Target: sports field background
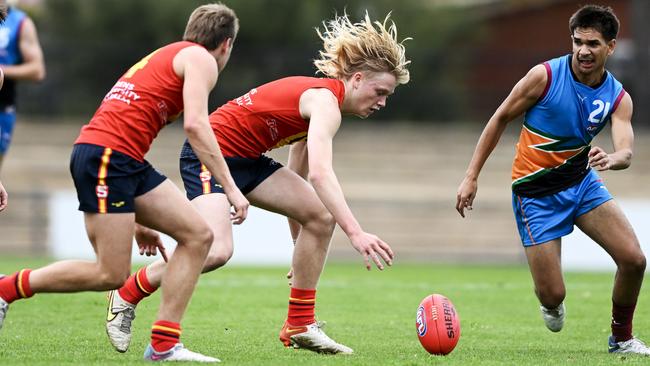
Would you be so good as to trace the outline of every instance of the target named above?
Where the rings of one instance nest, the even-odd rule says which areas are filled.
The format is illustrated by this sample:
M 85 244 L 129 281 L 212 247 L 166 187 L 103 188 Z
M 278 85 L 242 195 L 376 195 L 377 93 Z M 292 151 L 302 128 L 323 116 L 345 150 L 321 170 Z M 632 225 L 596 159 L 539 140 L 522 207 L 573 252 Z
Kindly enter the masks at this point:
M 607 355 L 606 340 L 609 330 L 612 273 L 566 273 L 568 320 L 564 331 L 553 335 L 544 327 L 532 289 L 532 285 L 515 232 L 509 200 L 509 169 L 519 126 L 512 124 L 480 178 L 479 197 L 469 219 L 461 220 L 453 209 L 456 188 L 481 128 L 479 124 L 454 123 L 435 127 L 416 124 L 375 124 L 371 121 L 346 120 L 335 141 L 335 167 L 352 208 L 366 228 L 390 242 L 397 254 L 395 266 L 383 272 L 366 272 L 358 255 L 353 253 L 345 237 L 338 232 L 319 288 L 317 315 L 328 323 L 326 330 L 331 336 L 356 350 L 353 357 L 332 357 L 284 349 L 276 337 L 286 313 L 288 290 L 285 267 L 227 267 L 202 277 L 183 324 L 185 342 L 194 349 L 222 358 L 226 363 L 241 365 L 282 365 L 298 363 L 313 365 L 413 365 L 444 364 L 470 365 L 573 364 L 580 365 L 643 364 L 645 359 Z M 33 300 L 12 304 L 5 327 L 0 332 L 0 365 L 50 365 L 57 364 L 116 365 L 138 364 L 159 299 L 155 296 L 138 309 L 132 350 L 123 356 L 114 352 L 104 337 L 105 293 L 89 293 L 63 296 L 39 294 Z M 50 191 L 73 188 L 67 170 L 70 145 L 76 135 L 79 124 L 32 121 L 19 124 L 3 180 L 10 193 L 10 205 L 0 218 L 0 267 L 6 274 L 26 266 L 35 267 L 47 263 L 40 246 L 31 244 L 43 229 L 30 221 L 42 214 L 35 199 L 46 199 Z M 462 336 L 457 349 L 448 357 L 430 357 L 419 345 L 415 331 L 415 310 L 420 300 L 430 293 L 442 293 L 453 301 L 461 317 Z M 648 136 L 642 132 L 637 135 L 636 160 L 628 171 L 603 173 L 611 192 L 619 198 L 643 199 L 650 169 L 644 156 L 650 156 Z M 173 126 L 162 131 L 149 156 L 152 163 L 178 183 L 177 152 L 183 138 L 182 129 Z M 643 290 L 637 309 L 634 333 L 643 339 L 650 339 L 650 319 L 647 290 Z M 609 136 L 602 136 L 597 143 L 609 144 Z M 24 241 L 22 247 L 14 245 L 11 238 Z M 286 156 L 281 153 L 273 156 L 283 162 Z M 83 247 L 87 242 L 69 244 Z
M 326 333 L 356 350 L 352 357 L 326 356 L 282 348 L 277 336 L 286 315 L 289 290 L 285 277 L 287 266 L 229 266 L 201 277 L 183 323 L 183 340 L 190 349 L 221 358 L 225 365 L 645 365 L 648 358 L 608 355 L 607 350 L 613 272 L 567 272 L 567 324 L 559 335 L 547 331 L 542 321 L 510 207 L 510 169 L 521 121 L 512 122 L 483 170 L 473 211 L 463 221 L 454 209 L 456 192 L 485 121 L 515 83 L 535 63 L 570 52 L 567 18 L 584 0 L 491 1 L 353 0 L 225 0 L 240 16 L 242 28 L 230 62 L 211 98 L 212 108 L 260 83 L 292 74 L 313 75 L 311 63 L 319 45 L 313 27 L 344 8 L 357 20 L 368 9 L 372 17 L 381 18 L 391 9 L 401 37 L 414 36 L 406 45 L 413 79 L 388 99 L 388 107 L 367 120 L 346 118 L 334 142 L 334 167 L 350 206 L 364 228 L 388 242 L 396 253 L 395 265 L 385 271 L 365 271 L 361 259 L 338 228 L 335 233 L 327 265 L 318 289 L 317 316 L 327 322 Z M 9 207 L 0 214 L 0 274 L 27 267 L 36 268 L 50 262 L 48 201 L 55 192 L 75 190 L 67 168 L 73 141 L 117 76 L 153 48 L 177 39 L 191 8 L 208 1 L 112 0 L 29 0 L 22 2 L 37 23 L 49 73 L 44 83 L 19 85 L 19 115 L 13 142 L 0 177 L 10 196 Z M 0 365 L 139 365 L 159 301 L 157 293 L 138 308 L 131 351 L 118 355 L 107 342 L 104 327 L 106 301 L 104 292 L 65 295 L 38 294 L 31 300 L 12 304 L 0 336 Z M 649 54 L 634 55 L 634 48 L 650 48 L 650 2 L 643 0 L 607 0 L 622 20 L 619 48 L 608 65 L 635 99 L 635 156 L 629 170 L 601 173 L 613 197 L 630 202 L 650 201 L 650 107 Z M 457 349 L 447 357 L 431 357 L 420 347 L 415 330 L 415 311 L 420 300 L 433 292 L 449 296 L 460 314 L 462 334 Z M 146 158 L 182 188 L 177 158 L 184 139 L 180 121 L 163 129 Z M 634 335 L 650 342 L 650 306 L 646 282 L 637 306 Z M 608 127 L 593 143 L 612 151 Z M 269 154 L 285 163 L 287 148 Z M 70 241 L 69 246 L 88 247 L 88 241 Z M 235 242 L 236 250 L 251 243 Z
M 483 126 L 482 122 L 467 123 L 457 122 L 434 125 L 423 122 L 376 122 L 371 120 L 345 119 L 334 141 L 334 167 L 352 209 L 365 229 L 378 235 L 395 248 L 398 261 L 461 263 L 525 263 L 513 218 L 510 199 L 510 171 L 514 148 L 521 124 L 517 120 L 509 126 L 499 145 L 488 161 L 479 179 L 479 188 L 473 211 L 463 220 L 454 209 L 456 192 Z M 41 256 L 47 254 L 48 231 L 47 202 L 49 196 L 59 190 L 75 191 L 68 169 L 71 146 L 84 120 L 77 119 L 57 120 L 32 120 L 19 116 L 14 142 L 5 163 L 2 180 L 10 195 L 10 207 L 0 215 L 0 253 Z M 649 198 L 647 184 L 650 180 L 650 141 L 650 134 L 638 128 L 632 166 L 626 170 L 601 173 L 610 191 L 618 199 L 639 202 Z M 163 129 L 148 155 L 149 161 L 182 188 L 178 167 L 178 154 L 185 137 L 179 124 Z M 336 229 L 330 256 L 331 260 L 358 260 L 357 255 L 341 231 Z M 593 143 L 611 150 L 611 143 L 607 128 Z M 286 162 L 287 149 L 280 149 L 269 154 L 281 162 Z M 284 238 L 267 238 L 271 240 L 288 240 Z M 84 246 L 88 243 L 69 243 Z M 235 243 L 237 247 L 247 243 Z

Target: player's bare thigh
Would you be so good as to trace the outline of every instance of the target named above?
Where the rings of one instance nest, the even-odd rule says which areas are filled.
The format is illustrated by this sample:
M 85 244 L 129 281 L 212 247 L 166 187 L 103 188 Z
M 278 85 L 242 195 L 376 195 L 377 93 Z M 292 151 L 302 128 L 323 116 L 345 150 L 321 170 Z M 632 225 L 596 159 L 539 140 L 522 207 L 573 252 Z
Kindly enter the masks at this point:
M 217 255 L 223 255 L 229 258 L 223 258 L 227 261 L 232 254 L 233 241 L 232 236 L 232 224 L 230 219 L 231 205 L 225 194 L 219 193 L 212 193 L 199 196 L 190 201 L 192 205 L 206 221 L 214 235 L 214 240 L 210 250 L 209 256 Z
M 181 245 L 196 238 L 196 236 L 202 237 L 206 232 L 210 232 L 208 225 L 195 208 L 190 203 L 185 196 L 168 178 L 165 181 L 150 191 L 142 195 L 135 198 L 136 221 L 143 225 L 164 233 L 175 239 Z
M 624 256 L 626 257 L 638 255 L 641 251 L 639 242 L 630 223 L 615 200 L 610 200 L 579 217 L 575 221 L 577 226 L 587 235 L 609 253 L 615 261 Z
M 292 218 L 303 224 L 312 217 L 327 211 L 325 207 L 310 184 L 290 169 L 283 167 L 275 172 L 249 193 L 246 196 L 254 206 Z
M 544 243 L 525 247 L 525 252 L 533 278 L 539 276 L 539 277 L 548 276 L 551 280 L 561 278 L 561 239 L 557 239 Z
M 98 263 L 103 266 L 110 267 L 112 263 L 118 264 L 122 266 L 130 267 L 131 257 L 131 249 L 134 232 L 134 213 L 111 213 L 107 214 L 91 213 L 86 212 L 84 215 L 85 225 L 88 237 L 96 254 Z

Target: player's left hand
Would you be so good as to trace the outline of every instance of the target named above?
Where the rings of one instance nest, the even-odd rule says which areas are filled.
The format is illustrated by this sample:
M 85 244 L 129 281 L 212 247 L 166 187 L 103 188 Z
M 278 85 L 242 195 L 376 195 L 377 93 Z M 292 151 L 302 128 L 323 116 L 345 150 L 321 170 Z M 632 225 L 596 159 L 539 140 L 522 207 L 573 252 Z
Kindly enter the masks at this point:
M 138 224 L 135 231 L 135 237 L 139 250 L 140 255 L 153 256 L 157 255 L 157 251 L 159 251 L 164 261 L 167 263 L 168 259 L 165 248 L 163 244 L 159 234 L 155 231 L 151 229 L 144 227 Z
M 589 160 L 589 166 L 599 171 L 610 170 L 612 162 L 609 155 L 600 147 L 595 146 L 590 149 L 588 156 Z

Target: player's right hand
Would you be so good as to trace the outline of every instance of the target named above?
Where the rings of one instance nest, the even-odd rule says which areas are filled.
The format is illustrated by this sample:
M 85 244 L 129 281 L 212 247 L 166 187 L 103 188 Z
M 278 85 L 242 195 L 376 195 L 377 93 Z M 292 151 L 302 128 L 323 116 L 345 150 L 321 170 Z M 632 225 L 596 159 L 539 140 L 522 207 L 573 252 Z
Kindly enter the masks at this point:
M 588 154 L 589 162 L 589 166 L 599 171 L 603 171 L 608 170 L 612 167 L 612 162 L 609 154 L 608 154 L 601 148 L 597 146 L 593 146 L 590 150 Z
M 250 203 L 241 192 L 238 188 L 234 190 L 226 193 L 228 199 L 232 206 L 234 211 L 231 214 L 231 220 L 233 224 L 241 224 L 247 217 L 248 210 Z
M 371 259 L 380 271 L 385 268 L 380 260 L 380 258 L 389 266 L 391 267 L 394 254 L 390 246 L 375 235 L 361 231 L 359 234 L 354 235 L 349 238 L 353 247 L 363 256 L 365 265 L 368 271 L 372 268 L 370 261 Z
M 136 242 L 139 248 L 139 254 L 149 256 L 156 256 L 158 250 L 166 263 L 168 259 L 165 248 L 163 244 L 159 234 L 153 230 L 138 224 L 135 230 L 135 236 Z
M 456 209 L 463 218 L 465 217 L 465 209 L 471 212 L 474 199 L 476 197 L 477 189 L 477 180 L 466 176 L 459 186 L 457 192 L 457 196 Z

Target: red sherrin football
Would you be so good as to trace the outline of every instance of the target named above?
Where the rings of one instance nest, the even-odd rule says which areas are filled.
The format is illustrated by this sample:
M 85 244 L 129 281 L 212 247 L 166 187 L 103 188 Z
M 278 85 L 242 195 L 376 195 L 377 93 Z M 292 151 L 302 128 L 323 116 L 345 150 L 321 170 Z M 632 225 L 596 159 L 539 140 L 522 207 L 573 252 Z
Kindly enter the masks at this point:
M 429 353 L 437 355 L 445 355 L 450 353 L 455 347 L 460 337 L 460 320 L 455 308 L 449 299 L 442 295 L 438 294 L 433 294 L 424 298 L 421 302 L 417 310 L 416 317 L 416 328 L 419 340 L 422 345 Z

